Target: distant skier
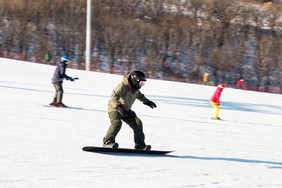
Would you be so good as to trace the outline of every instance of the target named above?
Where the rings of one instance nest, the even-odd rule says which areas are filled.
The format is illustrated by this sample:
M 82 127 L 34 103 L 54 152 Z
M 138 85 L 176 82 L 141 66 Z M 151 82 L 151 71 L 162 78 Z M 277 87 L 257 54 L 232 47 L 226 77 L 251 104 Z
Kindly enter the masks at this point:
M 46 64 L 48 64 L 49 66 L 51 59 L 51 54 L 50 53 L 46 53 L 45 56 Z
M 63 89 L 62 83 L 63 85 L 63 80 L 64 78 L 68 80 L 73 81 L 79 78 L 74 78 L 70 77 L 65 74 L 67 66 L 70 60 L 71 59 L 67 56 L 62 56 L 60 59 L 60 61 L 54 73 L 52 80 L 52 85 L 53 83 L 56 91 L 53 101 L 50 105 L 65 107 L 67 106 L 63 103 L 62 104 L 63 92 L 64 92 Z
M 243 84 L 244 80 L 242 79 L 240 79 L 237 83 L 238 88 L 241 89 L 243 88 Z
M 203 81 L 204 85 L 208 85 L 209 77 L 209 75 L 206 71 L 203 77 Z
M 146 150 L 150 150 L 151 146 L 145 144 L 145 136 L 143 130 L 143 126 L 141 120 L 136 116 L 135 112 L 131 110 L 131 108 L 135 100 L 137 99 L 152 108 L 156 108 L 156 104 L 148 99 L 141 93 L 139 89 L 145 84 L 146 80 L 146 75 L 141 71 L 137 70 L 130 73 L 125 74 L 121 83 L 116 86 L 111 95 L 108 105 L 108 113 L 111 123 L 111 124 L 103 140 L 103 146 L 105 147 L 118 148 L 118 143 L 115 142 L 115 139 L 122 126 L 122 120 L 126 123 L 133 129 L 134 135 L 135 149 Z
M 220 118 L 218 117 L 220 101 L 219 98 L 220 100 L 221 93 L 226 86 L 223 84 L 219 84 L 216 90 L 210 100 L 210 102 L 214 108 L 214 114 L 212 119 L 220 120 Z

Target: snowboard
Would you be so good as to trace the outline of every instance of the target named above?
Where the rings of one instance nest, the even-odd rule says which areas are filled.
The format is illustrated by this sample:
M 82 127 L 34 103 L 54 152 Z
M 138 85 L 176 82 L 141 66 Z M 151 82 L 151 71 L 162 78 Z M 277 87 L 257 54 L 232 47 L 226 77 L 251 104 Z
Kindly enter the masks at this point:
M 84 151 L 90 152 L 103 153 L 115 153 L 132 154 L 140 154 L 157 155 L 165 155 L 165 154 L 173 152 L 173 151 L 154 150 L 140 150 L 124 148 L 116 148 L 100 147 L 90 146 L 86 146 L 81 149 Z

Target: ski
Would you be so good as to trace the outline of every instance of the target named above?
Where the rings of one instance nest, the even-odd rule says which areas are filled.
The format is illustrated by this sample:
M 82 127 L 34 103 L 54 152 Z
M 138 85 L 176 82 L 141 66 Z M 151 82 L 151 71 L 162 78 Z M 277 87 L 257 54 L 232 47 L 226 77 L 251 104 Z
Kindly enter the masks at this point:
M 63 106 L 65 107 L 61 106 L 49 105 L 43 105 L 44 107 L 48 107 L 59 108 L 63 108 L 72 109 L 83 110 L 83 108 L 81 107 L 77 107 Z

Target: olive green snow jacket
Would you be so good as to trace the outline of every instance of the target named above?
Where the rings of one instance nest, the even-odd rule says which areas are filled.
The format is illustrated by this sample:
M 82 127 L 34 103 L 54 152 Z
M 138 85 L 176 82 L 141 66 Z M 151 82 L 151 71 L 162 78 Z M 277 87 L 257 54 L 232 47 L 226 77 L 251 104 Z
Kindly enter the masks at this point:
M 108 113 L 113 112 L 111 111 L 116 111 L 116 107 L 121 104 L 125 110 L 131 110 L 131 108 L 135 100 L 138 99 L 142 102 L 144 103 L 145 102 L 148 100 L 138 89 L 136 90 L 132 88 L 128 80 L 130 73 L 124 74 L 122 82 L 114 89 L 111 95 L 108 105 Z

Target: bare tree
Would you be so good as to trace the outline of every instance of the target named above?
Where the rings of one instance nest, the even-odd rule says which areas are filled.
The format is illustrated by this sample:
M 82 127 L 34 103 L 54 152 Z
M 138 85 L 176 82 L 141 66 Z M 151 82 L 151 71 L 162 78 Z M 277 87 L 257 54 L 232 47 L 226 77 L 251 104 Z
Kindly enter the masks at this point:
M 225 44 L 225 40 L 227 36 L 228 32 L 230 26 L 232 21 L 238 16 L 241 10 L 241 7 L 239 3 L 234 0 L 214 0 L 210 1 L 207 1 L 206 12 L 209 17 L 212 24 L 217 26 L 216 28 L 216 32 L 214 32 L 214 36 L 217 42 L 217 47 L 221 47 Z

